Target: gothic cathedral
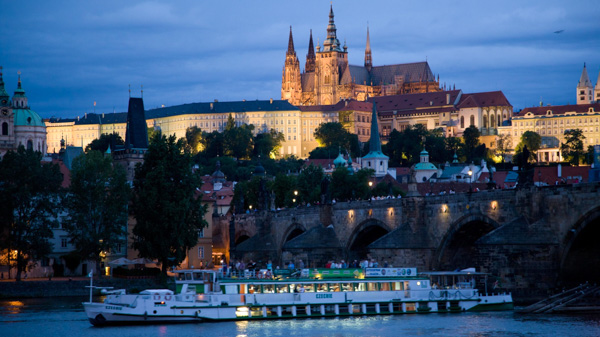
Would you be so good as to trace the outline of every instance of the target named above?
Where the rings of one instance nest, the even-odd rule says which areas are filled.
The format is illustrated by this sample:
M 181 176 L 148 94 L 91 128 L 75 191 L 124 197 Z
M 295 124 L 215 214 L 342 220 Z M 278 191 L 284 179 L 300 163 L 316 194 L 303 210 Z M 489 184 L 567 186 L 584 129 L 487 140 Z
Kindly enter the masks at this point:
M 282 78 L 282 100 L 287 100 L 294 105 L 326 105 L 335 104 L 343 99 L 352 99 L 364 101 L 366 97 L 441 91 L 439 84 L 439 75 L 437 82 L 427 62 L 421 62 L 380 66 L 373 66 L 368 27 L 364 62 L 363 66 L 349 65 L 348 59 L 347 45 L 342 47 L 336 35 L 336 29 L 332 7 L 330 7 L 329 22 L 327 29 L 327 37 L 322 47 L 317 43 L 315 54 L 311 30 L 308 50 L 304 72 L 300 72 L 300 63 L 295 51 L 291 27 Z

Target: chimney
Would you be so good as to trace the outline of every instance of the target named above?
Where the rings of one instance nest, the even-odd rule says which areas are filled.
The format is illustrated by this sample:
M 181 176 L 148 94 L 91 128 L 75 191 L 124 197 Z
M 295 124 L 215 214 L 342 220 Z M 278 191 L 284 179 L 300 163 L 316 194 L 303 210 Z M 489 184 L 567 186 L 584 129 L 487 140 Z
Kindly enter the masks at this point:
M 270 104 L 273 104 L 273 98 L 270 98 Z
M 210 106 L 210 110 L 213 110 L 213 104 L 211 101 Z
M 449 105 L 450 103 L 450 94 L 446 94 L 446 104 Z
M 214 102 L 218 102 L 218 99 L 214 99 Z
M 84 119 L 87 119 L 87 113 L 84 114 Z

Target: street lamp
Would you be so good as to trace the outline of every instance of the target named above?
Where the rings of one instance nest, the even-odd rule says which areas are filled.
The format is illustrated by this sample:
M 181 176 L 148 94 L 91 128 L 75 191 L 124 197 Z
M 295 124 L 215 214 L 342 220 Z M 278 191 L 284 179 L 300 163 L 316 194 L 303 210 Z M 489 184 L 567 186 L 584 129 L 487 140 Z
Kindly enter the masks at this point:
M 468 172 L 470 182 L 469 189 L 469 193 L 473 192 L 472 191 L 472 178 L 473 172 L 470 168 Z
M 373 186 L 373 182 L 371 181 L 368 182 L 369 187 L 372 187 Z

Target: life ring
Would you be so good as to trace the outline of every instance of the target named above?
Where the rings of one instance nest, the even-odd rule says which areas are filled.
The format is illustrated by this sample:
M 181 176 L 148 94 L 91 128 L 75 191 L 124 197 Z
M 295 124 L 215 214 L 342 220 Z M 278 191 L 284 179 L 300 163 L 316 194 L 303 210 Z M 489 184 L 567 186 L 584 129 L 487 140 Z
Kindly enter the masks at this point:
M 269 278 L 268 279 L 272 278 L 272 274 L 270 270 L 267 270 L 265 274 L 265 278 Z
M 264 275 L 260 271 L 258 272 L 257 273 L 257 278 L 262 279 Z
M 154 296 L 154 300 L 160 300 L 160 295 L 159 294 L 155 294 Z
M 171 300 L 172 296 L 171 298 L 171 295 L 165 295 L 165 300 L 167 301 Z

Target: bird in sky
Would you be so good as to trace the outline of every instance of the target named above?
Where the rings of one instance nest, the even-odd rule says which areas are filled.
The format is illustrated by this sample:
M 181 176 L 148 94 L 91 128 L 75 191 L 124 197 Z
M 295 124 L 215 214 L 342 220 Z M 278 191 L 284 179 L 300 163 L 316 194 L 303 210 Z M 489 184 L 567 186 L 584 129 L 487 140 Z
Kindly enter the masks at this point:
M 559 34 L 565 31 L 563 30 L 565 29 L 561 29 L 561 30 L 554 31 L 555 34 Z

